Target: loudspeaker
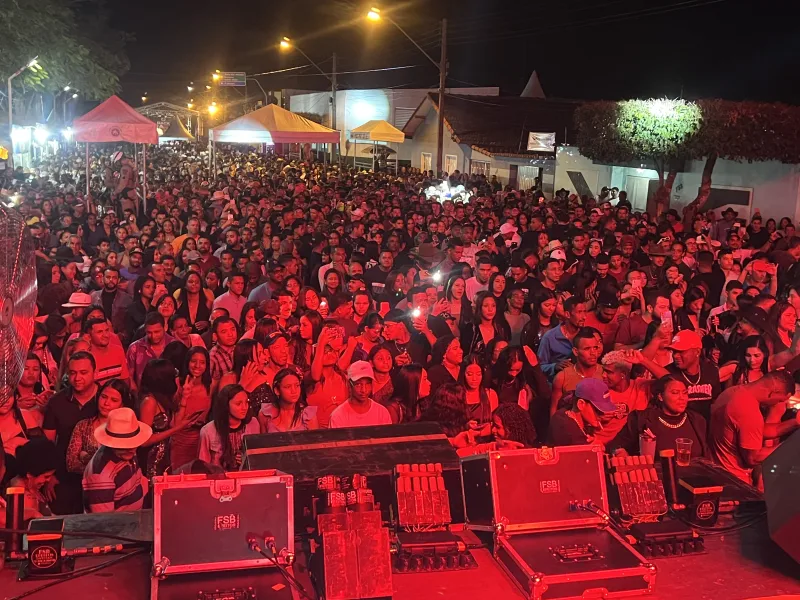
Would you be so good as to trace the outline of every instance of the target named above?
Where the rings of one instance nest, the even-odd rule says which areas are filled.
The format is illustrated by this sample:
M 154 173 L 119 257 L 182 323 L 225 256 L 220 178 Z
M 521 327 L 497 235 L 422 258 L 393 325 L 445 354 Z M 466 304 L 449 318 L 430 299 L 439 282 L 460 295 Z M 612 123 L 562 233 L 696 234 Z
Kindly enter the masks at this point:
M 249 435 L 244 438 L 245 457 L 242 469 L 247 470 L 276 469 L 294 476 L 295 517 L 297 522 L 314 525 L 312 505 L 318 478 L 328 475 L 345 476 L 355 474 L 366 475 L 385 520 L 397 522 L 397 505 L 393 474 L 394 467 L 399 464 L 441 464 L 446 487 L 449 493 L 452 523 L 464 523 L 464 512 L 459 457 L 438 423 L 410 423 L 406 424 L 338 429 L 330 429 Z
M 800 503 L 798 499 L 800 495 L 800 431 L 796 431 L 763 461 L 762 466 L 769 532 L 771 539 L 796 561 L 800 563 Z

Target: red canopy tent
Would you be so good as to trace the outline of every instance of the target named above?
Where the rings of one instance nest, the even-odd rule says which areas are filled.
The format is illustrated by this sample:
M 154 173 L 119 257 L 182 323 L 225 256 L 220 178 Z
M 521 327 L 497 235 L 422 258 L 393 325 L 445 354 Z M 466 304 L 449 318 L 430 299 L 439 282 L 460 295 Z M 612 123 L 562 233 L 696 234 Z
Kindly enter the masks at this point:
M 87 196 L 89 192 L 90 172 L 89 174 L 89 142 L 127 142 L 147 144 L 158 144 L 158 135 L 156 123 L 140 114 L 118 97 L 114 95 L 86 114 L 74 120 L 73 128 L 76 141 L 86 142 L 86 160 Z M 146 168 L 144 168 L 143 191 L 146 196 Z M 146 149 L 143 147 L 143 157 L 146 166 Z

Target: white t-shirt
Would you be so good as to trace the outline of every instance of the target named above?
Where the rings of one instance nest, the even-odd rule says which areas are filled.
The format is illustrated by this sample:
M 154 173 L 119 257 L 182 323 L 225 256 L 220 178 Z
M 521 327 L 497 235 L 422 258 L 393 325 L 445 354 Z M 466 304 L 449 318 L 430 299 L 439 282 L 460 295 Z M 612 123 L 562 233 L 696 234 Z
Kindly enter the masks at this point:
M 329 425 L 330 428 L 344 428 L 383 425 L 392 425 L 392 420 L 389 411 L 382 405 L 374 401 L 370 400 L 370 409 L 365 413 L 357 413 L 352 407 L 350 401 L 345 402 L 336 408 L 331 415 Z
M 465 294 L 471 303 L 474 299 L 476 294 L 481 291 L 486 291 L 488 288 L 488 282 L 485 284 L 481 284 L 474 276 L 466 280 L 465 290 Z

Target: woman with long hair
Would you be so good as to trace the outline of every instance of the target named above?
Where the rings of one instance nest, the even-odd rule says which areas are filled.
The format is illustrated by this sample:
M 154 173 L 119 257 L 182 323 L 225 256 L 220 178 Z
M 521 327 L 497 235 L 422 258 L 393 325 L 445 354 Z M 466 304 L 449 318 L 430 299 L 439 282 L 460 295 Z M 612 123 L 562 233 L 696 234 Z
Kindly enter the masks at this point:
M 727 382 L 727 387 L 739 385 L 756 381 L 768 373 L 770 353 L 767 344 L 763 337 L 758 335 L 751 335 L 743 339 L 738 345 L 740 352 L 738 360 L 722 365 L 719 370 L 719 378 L 721 383 Z
M 506 291 L 507 283 L 505 275 L 498 272 L 491 274 L 488 285 L 488 290 L 495 299 L 497 303 L 498 307 L 505 307 L 506 303 Z
M 639 453 L 639 435 L 647 429 L 656 436 L 656 457 L 661 450 L 670 449 L 675 450 L 677 438 L 686 438 L 692 440 L 691 457 L 707 457 L 709 452 L 706 440 L 706 422 L 699 412 L 687 409 L 689 398 L 687 384 L 676 375 L 667 375 L 657 380 L 653 386 L 654 404 L 644 410 L 630 412 L 626 424 L 613 440 L 606 445 L 606 452 L 618 456 L 634 455 Z
M 298 330 L 292 336 L 290 344 L 290 351 L 293 358 L 292 363 L 299 368 L 305 373 L 309 371 L 313 354 L 313 346 L 321 331 L 323 319 L 317 311 L 312 310 L 308 310 L 300 316 Z
M 406 277 L 402 270 L 393 270 L 386 276 L 384 291 L 380 294 L 379 302 L 387 302 L 392 310 L 404 297 L 405 299 L 408 290 Z
M 13 465 L 13 459 L 19 447 L 29 442 L 30 439 L 43 436 L 42 424 L 43 416 L 40 411 L 21 408 L 18 403 L 16 394 L 0 397 L 0 442 L 2 442 L 2 451 L 5 452 L 9 476 L 17 474 Z
M 200 334 L 207 329 L 210 323 L 211 306 L 214 298 L 213 293 L 206 294 L 207 290 L 203 286 L 203 280 L 200 273 L 191 271 L 186 274 L 184 283 L 176 293 L 176 297 L 178 305 L 176 313 L 187 317 L 195 332 Z
M 179 370 L 181 387 L 180 396 L 180 409 L 186 414 L 191 415 L 200 414 L 191 426 L 175 433 L 171 439 L 170 456 L 170 462 L 173 471 L 179 467 L 192 461 L 197 457 L 199 444 L 200 430 L 207 420 L 211 406 L 211 390 L 212 382 L 210 370 L 210 359 L 208 351 L 202 347 L 196 346 L 188 349 L 185 359 Z
M 558 306 L 558 301 L 554 292 L 546 288 L 537 289 L 533 294 L 532 309 L 533 317 L 524 327 L 521 336 L 522 343 L 537 352 L 542 338 L 546 332 L 560 324 L 556 315 L 556 310 Z
M 259 319 L 265 315 L 259 307 L 259 302 L 253 301 L 248 301 L 243 305 L 239 323 L 239 329 L 243 334 L 249 332 L 254 329 Z
M 83 474 L 89 462 L 99 448 L 99 445 L 94 436 L 95 429 L 106 422 L 111 411 L 122 407 L 133 408 L 133 398 L 129 386 L 124 381 L 115 378 L 108 381 L 101 386 L 98 392 L 97 413 L 94 417 L 84 419 L 78 422 L 73 430 L 66 454 L 66 467 L 69 472 Z
M 468 420 L 471 424 L 471 428 L 487 435 L 491 426 L 492 414 L 499 404 L 498 396 L 495 390 L 485 384 L 484 371 L 480 355 L 471 354 L 466 357 L 463 367 L 463 378 L 466 392 L 465 401 L 465 408 Z
M 500 404 L 509 403 L 517 404 L 528 411 L 534 398 L 533 388 L 527 383 L 524 367 L 526 360 L 525 354 L 521 347 L 508 347 L 501 352 L 497 362 L 491 369 L 490 375 L 491 387 L 496 390 Z
M 381 334 L 383 330 L 383 318 L 376 312 L 371 312 L 363 317 L 358 327 L 359 335 L 351 337 L 348 341 L 348 347 L 343 354 L 343 358 L 348 365 L 355 361 L 367 360 L 370 352 L 374 347 L 382 342 Z M 351 353 L 347 352 L 352 349 Z
M 468 445 L 464 435 L 468 430 L 468 421 L 465 408 L 465 387 L 459 384 L 445 384 L 438 389 L 431 399 L 428 407 L 418 420 L 426 422 L 438 422 L 455 447 Z
M 132 339 L 133 334 L 144 324 L 147 313 L 152 307 L 156 286 L 155 280 L 150 275 L 142 275 L 135 280 L 133 291 L 133 300 L 126 313 L 126 332 L 128 339 Z
M 298 299 L 298 311 L 317 311 L 323 319 L 327 318 L 329 310 L 327 300 L 321 298 L 320 292 L 310 287 L 304 287 L 300 292 Z
M 241 386 L 247 394 L 250 403 L 251 413 L 255 415 L 259 414 L 263 403 L 272 401 L 273 394 L 265 368 L 266 359 L 264 345 L 256 339 L 242 339 L 236 343 L 233 356 L 233 371 L 223 375 L 219 384 L 220 388 L 227 385 L 237 384 Z
M 374 304 L 370 293 L 364 289 L 353 293 L 353 321 L 355 321 L 356 325 L 360 325 L 364 320 L 374 309 Z
M 473 322 L 463 324 L 461 328 L 461 346 L 467 353 L 482 352 L 490 341 L 497 338 L 504 340 L 510 339 L 510 329 L 498 307 L 495 297 L 487 291 L 482 291 L 475 295 L 475 316 Z
M 706 295 L 704 290 L 697 286 L 692 286 L 685 294 L 683 307 L 679 309 L 676 316 L 680 324 L 690 324 L 692 330 L 700 332 L 701 328 L 701 323 L 706 323 L 702 316 L 703 308 L 705 303 Z
M 522 448 L 531 448 L 537 443 L 537 434 L 528 412 L 514 404 L 504 404 L 497 407 L 492 413 L 491 432 L 496 442 L 506 447 L 510 445 Z
M 50 337 L 47 329 L 43 323 L 34 322 L 34 330 L 30 345 L 29 352 L 37 356 L 40 361 L 40 383 L 44 386 L 45 390 L 51 390 L 55 382 L 57 374 L 56 371 L 57 363 L 48 348 L 48 345 Z
M 173 297 L 168 294 L 164 294 L 155 302 L 154 310 L 160 314 L 164 318 L 164 322 L 168 323 L 170 319 L 177 311 L 177 302 L 174 297 Z
M 283 368 L 276 374 L 273 383 L 274 393 L 271 402 L 262 404 L 261 410 L 258 417 L 262 432 L 267 433 L 310 430 L 319 428 L 319 424 L 316 416 L 317 408 L 308 406 L 301 375 L 294 368 Z
M 169 441 L 172 435 L 191 426 L 201 418 L 201 414 L 189 415 L 181 408 L 178 396 L 178 372 L 169 361 L 159 358 L 148 362 L 142 374 L 140 389 L 139 417 L 141 421 L 152 427 L 153 432 L 148 441 L 144 443 L 140 449 L 140 464 L 144 465 L 143 473 L 148 477 L 163 474 L 170 465 Z
M 24 489 L 23 512 L 23 520 L 25 524 L 32 519 L 52 515 L 48 498 L 43 491 L 51 484 L 57 468 L 63 460 L 53 442 L 42 437 L 34 439 L 19 447 L 16 456 L 16 461 L 14 467 L 16 476 L 11 479 L 8 487 L 20 488 Z
M 775 353 L 785 351 L 791 347 L 793 338 L 797 324 L 798 314 L 794 306 L 787 302 L 778 302 L 769 310 L 768 321 L 768 328 L 767 333 L 771 340 Z
M 450 277 L 445 287 L 444 296 L 450 305 L 448 311 L 455 321 L 456 327 L 460 327 L 461 323 L 470 322 L 473 317 L 471 304 L 466 296 L 466 280 L 459 274 Z
M 373 367 L 374 377 L 373 386 L 372 399 L 387 408 L 392 416 L 393 423 L 399 422 L 402 413 L 399 407 L 391 408 L 393 393 L 393 387 L 391 375 L 393 364 L 393 359 L 390 349 L 384 344 L 378 344 L 371 349 L 367 358 Z
M 426 370 L 420 364 L 411 364 L 395 369 L 391 374 L 394 397 L 390 404 L 402 410 L 401 414 L 392 414 L 392 422 L 404 422 L 417 420 L 422 413 L 431 389 Z
M 221 388 L 214 398 L 213 409 L 213 420 L 205 425 L 200 431 L 200 440 L 198 458 L 201 460 L 229 471 L 239 470 L 242 462 L 243 440 L 245 435 L 260 433 L 259 421 L 251 415 L 247 394 L 240 385 L 230 384 Z

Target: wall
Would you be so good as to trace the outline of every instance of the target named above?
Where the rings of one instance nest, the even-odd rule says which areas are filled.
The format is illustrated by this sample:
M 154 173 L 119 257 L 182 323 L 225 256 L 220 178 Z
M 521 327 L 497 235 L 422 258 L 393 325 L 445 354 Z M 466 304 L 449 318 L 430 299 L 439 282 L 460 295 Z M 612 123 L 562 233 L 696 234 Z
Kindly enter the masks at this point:
M 403 128 L 413 113 L 419 106 L 427 94 L 434 90 L 424 89 L 383 89 L 339 90 L 336 97 L 337 107 L 337 128 L 342 134 L 343 141 L 349 138 L 350 130 L 372 120 L 386 120 L 399 129 Z M 288 90 L 289 98 L 289 111 L 309 113 L 321 115 L 324 123 L 329 123 L 331 92 L 292 93 Z M 499 87 L 474 87 L 472 88 L 449 88 L 445 91 L 450 94 L 499 96 Z
M 418 126 L 413 138 L 409 138 L 400 146 L 399 157 L 401 161 L 410 161 L 412 167 L 420 168 L 422 152 L 432 153 L 432 167 L 435 168 L 437 144 L 437 111 L 431 107 L 426 116 L 425 121 Z M 468 169 L 468 160 L 473 153 L 472 149 L 466 146 L 457 144 L 453 140 L 449 130 L 445 127 L 443 144 L 444 154 L 457 155 L 457 169 L 462 172 Z M 484 158 L 476 158 L 476 160 L 489 160 Z
M 785 216 L 791 217 L 796 222 L 800 222 L 800 166 L 780 163 L 775 161 L 746 163 L 720 159 L 716 163 L 712 178 L 712 186 L 753 188 L 751 211 L 758 207 L 765 219 L 771 217 L 777 220 Z M 631 193 L 634 178 L 657 179 L 657 173 L 651 169 L 622 167 L 597 164 L 581 155 L 575 147 L 562 146 L 558 149 L 556 165 L 556 189 L 565 188 L 574 193 L 575 187 L 567 171 L 580 172 L 596 196 L 604 185 L 610 187 L 616 186 Z M 695 199 L 700 184 L 705 161 L 689 161 L 686 165 L 686 171 L 678 174 L 673 188 L 670 207 L 679 211 Z
M 740 163 L 728 160 L 717 160 L 712 177 L 712 185 L 753 188 L 751 211 L 758 207 L 764 219 L 771 218 L 780 219 L 786 215 L 796 222 L 800 221 L 800 204 L 797 199 L 800 188 L 800 168 L 796 165 L 789 165 L 773 161 L 749 163 Z M 695 199 L 701 180 L 704 161 L 691 161 L 687 166 L 687 172 L 677 175 L 670 206 L 679 210 Z
M 577 193 L 577 186 L 570 177 L 571 172 L 574 178 L 581 174 L 591 193 L 597 196 L 603 186 L 612 187 L 612 166 L 597 164 L 581 155 L 576 147 L 566 146 L 559 146 L 556 155 L 555 183 L 554 183 L 555 190 L 566 189 L 573 193 Z

